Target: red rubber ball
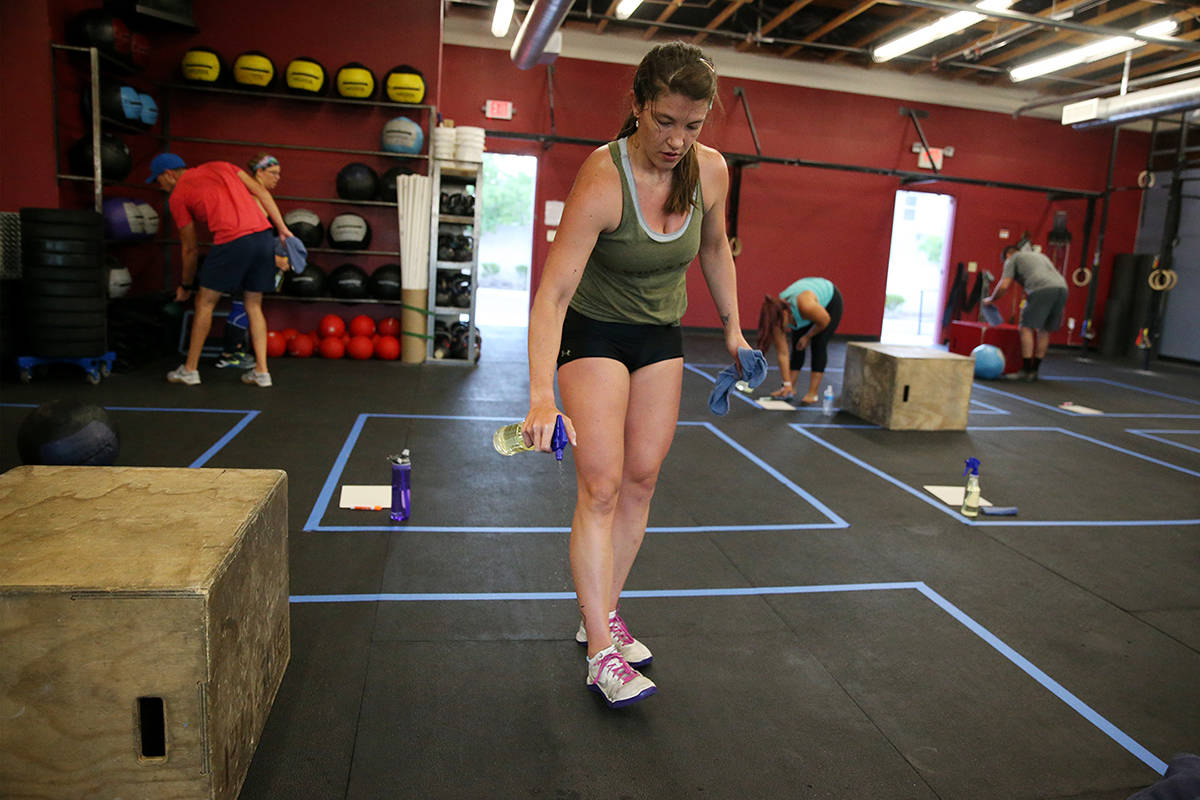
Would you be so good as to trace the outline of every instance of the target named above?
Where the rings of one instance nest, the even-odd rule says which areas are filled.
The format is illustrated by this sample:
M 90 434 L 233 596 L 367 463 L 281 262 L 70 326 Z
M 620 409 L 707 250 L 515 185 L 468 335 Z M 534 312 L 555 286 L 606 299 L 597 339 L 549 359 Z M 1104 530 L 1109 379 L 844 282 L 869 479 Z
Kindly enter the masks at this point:
M 281 330 L 279 333 L 283 337 L 285 342 L 289 342 L 298 336 L 300 332 L 295 328 L 289 327 Z
M 320 355 L 324 358 L 329 359 L 340 359 L 344 357 L 345 353 L 345 347 L 339 337 L 327 337 L 322 339 L 318 347 Z
M 294 357 L 305 358 L 312 356 L 314 349 L 313 341 L 308 335 L 299 334 L 290 340 L 287 345 L 287 350 L 289 355 Z
M 277 358 L 282 356 L 286 353 L 287 345 L 287 340 L 278 332 L 269 330 L 267 342 L 267 353 L 269 358 Z
M 349 327 L 350 333 L 354 336 L 363 336 L 368 337 L 372 336 L 375 332 L 376 327 L 373 319 L 365 315 L 357 315 L 351 321 Z
M 382 360 L 394 360 L 399 357 L 401 350 L 401 346 L 399 341 L 395 336 L 387 335 L 380 336 L 374 347 L 374 356 Z
M 345 320 L 336 314 L 327 314 L 321 318 L 318 330 L 322 338 L 331 337 L 340 337 L 346 330 Z
M 398 336 L 400 332 L 400 322 L 398 318 L 394 317 L 387 317 L 382 319 L 378 322 L 376 330 L 380 335 L 391 336 Z
M 373 346 L 370 338 L 366 336 L 357 335 L 352 337 L 346 351 L 351 358 L 362 360 L 371 358 L 373 351 Z

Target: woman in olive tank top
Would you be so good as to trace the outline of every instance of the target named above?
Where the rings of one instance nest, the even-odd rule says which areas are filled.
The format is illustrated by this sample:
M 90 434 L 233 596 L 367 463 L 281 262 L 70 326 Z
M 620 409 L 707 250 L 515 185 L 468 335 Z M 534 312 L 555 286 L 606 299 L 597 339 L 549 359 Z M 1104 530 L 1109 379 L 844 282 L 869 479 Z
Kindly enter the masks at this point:
M 649 648 L 632 636 L 616 608 L 644 535 L 651 498 L 678 421 L 683 362 L 679 322 L 686 307 L 686 271 L 696 256 L 723 325 L 726 346 L 735 364 L 739 347 L 749 348 L 740 330 L 734 264 L 723 223 L 729 179 L 724 159 L 717 151 L 696 142 L 716 94 L 716 75 L 710 60 L 695 46 L 677 42 L 656 46 L 644 57 L 635 74 L 629 115 L 615 143 L 597 149 L 584 161 L 569 196 L 532 305 L 529 328 L 530 408 L 522 427 L 527 441 L 541 450 L 548 451 L 558 412 L 555 399 L 555 371 L 577 474 L 578 491 L 570 542 L 570 561 L 582 620 L 575 640 L 588 649 L 586 687 L 600 694 L 610 706 L 628 705 L 655 693 L 655 684 L 635 668 L 653 660 Z

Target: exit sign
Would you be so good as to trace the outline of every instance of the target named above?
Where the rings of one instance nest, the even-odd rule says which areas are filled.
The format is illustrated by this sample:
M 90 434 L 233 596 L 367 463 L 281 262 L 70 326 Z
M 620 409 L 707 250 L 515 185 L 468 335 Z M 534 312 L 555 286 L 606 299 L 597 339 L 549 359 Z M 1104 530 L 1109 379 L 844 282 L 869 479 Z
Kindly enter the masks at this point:
M 512 120 L 513 116 L 513 105 L 511 101 L 487 99 L 484 109 L 485 116 L 490 119 Z

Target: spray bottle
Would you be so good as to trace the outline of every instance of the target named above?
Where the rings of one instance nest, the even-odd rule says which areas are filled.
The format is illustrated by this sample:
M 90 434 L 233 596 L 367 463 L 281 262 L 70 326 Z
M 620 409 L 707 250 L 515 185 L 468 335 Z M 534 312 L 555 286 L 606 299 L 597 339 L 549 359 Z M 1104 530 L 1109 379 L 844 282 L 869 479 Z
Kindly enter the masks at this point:
M 516 422 L 499 428 L 493 435 L 493 445 L 496 451 L 502 455 L 510 456 L 518 453 L 532 451 L 534 448 L 526 444 L 522 431 L 523 422 Z M 551 441 L 551 448 L 555 454 L 556 460 L 561 461 L 568 442 L 565 426 L 562 416 L 558 414 Z
M 978 515 L 980 502 L 981 490 L 979 476 L 980 461 L 976 458 L 970 456 L 965 462 L 964 476 L 967 478 L 965 487 L 964 496 L 961 512 L 965 516 L 973 518 Z

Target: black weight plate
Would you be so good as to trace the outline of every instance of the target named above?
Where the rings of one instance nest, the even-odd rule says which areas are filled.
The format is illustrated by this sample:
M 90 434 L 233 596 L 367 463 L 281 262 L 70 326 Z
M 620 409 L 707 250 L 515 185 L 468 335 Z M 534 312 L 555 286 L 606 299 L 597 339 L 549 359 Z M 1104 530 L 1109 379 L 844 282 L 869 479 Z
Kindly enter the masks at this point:
M 75 268 L 25 264 L 23 270 L 24 279 L 42 282 L 107 282 L 107 272 L 98 266 L 94 266 L 87 268 Z
M 94 358 L 104 355 L 107 351 L 107 344 L 102 340 L 74 342 L 48 342 L 31 345 L 29 349 L 35 357 L 46 358 Z
M 103 216 L 94 210 L 69 209 L 20 208 L 19 213 L 22 222 L 79 225 L 83 224 L 98 225 L 102 223 Z
M 102 341 L 106 340 L 106 330 L 104 325 L 78 328 L 29 327 L 27 333 L 30 343 L 47 342 L 61 342 Z
M 97 254 L 51 253 L 42 253 L 35 256 L 31 254 L 22 255 L 22 263 L 26 268 L 42 266 L 53 267 L 86 268 L 100 269 L 103 262 L 102 257 Z
M 28 311 L 26 316 L 27 324 L 37 330 L 76 328 L 93 328 L 105 326 L 107 319 L 106 311 L 87 312 L 75 311 Z
M 37 239 L 23 238 L 22 243 L 22 256 L 37 258 L 44 254 L 79 254 L 100 256 L 103 252 L 103 243 L 99 240 L 90 240 L 86 241 L 65 239 Z
M 43 240 L 58 240 L 103 241 L 103 226 L 99 224 L 91 225 L 80 225 L 33 223 L 22 223 L 21 228 L 22 242 L 28 239 Z
M 104 297 L 97 296 L 83 297 L 55 297 L 33 296 L 25 295 L 25 308 L 27 313 L 70 311 L 79 312 L 106 312 L 108 303 Z
M 45 280 L 32 280 L 27 278 L 24 282 L 25 297 L 66 297 L 105 298 L 107 293 L 106 285 L 97 279 L 89 282 L 72 282 Z

